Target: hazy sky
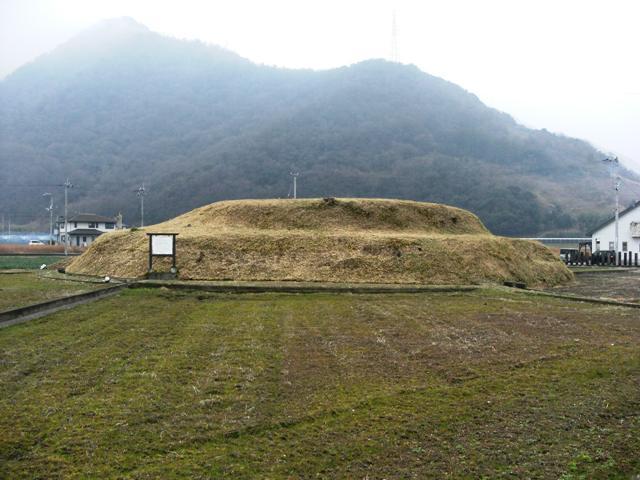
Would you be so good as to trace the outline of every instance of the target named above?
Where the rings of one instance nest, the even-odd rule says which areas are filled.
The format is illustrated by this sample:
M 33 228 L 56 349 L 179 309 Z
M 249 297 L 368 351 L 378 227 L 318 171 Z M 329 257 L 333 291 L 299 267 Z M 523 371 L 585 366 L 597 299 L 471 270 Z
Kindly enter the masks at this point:
M 120 16 L 131 16 L 151 29 L 174 37 L 196 39 L 224 46 L 258 63 L 297 68 L 325 69 L 353 63 L 364 59 L 390 57 L 392 12 L 396 11 L 399 61 L 415 64 L 424 71 L 447 79 L 478 95 L 486 104 L 509 113 L 525 125 L 586 139 L 605 151 L 618 154 L 624 162 L 640 171 L 640 0 L 445 0 L 433 1 L 385 0 L 259 1 L 237 0 L 220 1 L 176 0 L 0 0 L 0 77 L 65 41 L 81 30 L 102 19 Z

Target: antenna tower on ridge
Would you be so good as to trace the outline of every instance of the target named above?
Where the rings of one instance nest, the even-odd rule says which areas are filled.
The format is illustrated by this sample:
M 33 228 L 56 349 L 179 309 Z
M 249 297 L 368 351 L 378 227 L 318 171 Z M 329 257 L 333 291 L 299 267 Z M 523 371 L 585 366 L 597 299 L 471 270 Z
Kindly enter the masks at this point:
M 393 62 L 399 62 L 397 34 L 396 10 L 393 10 L 392 17 L 392 34 L 391 49 L 391 53 L 390 60 Z

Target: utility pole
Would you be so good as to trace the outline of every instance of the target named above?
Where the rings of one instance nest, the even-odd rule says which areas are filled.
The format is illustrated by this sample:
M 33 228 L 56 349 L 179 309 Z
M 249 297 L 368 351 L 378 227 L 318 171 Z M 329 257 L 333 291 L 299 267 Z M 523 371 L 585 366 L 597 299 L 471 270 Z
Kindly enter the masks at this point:
M 617 173 L 619 162 L 617 157 L 607 157 L 602 161 L 611 165 L 611 173 L 614 181 L 615 197 L 615 233 L 614 239 L 615 255 L 615 259 L 616 265 L 618 261 L 619 243 L 619 192 L 621 185 L 621 180 Z
M 299 172 L 297 172 L 291 171 L 290 174 L 293 178 L 293 198 L 296 199 L 297 197 L 297 177 L 299 176 Z
M 145 227 L 144 226 L 144 197 L 146 193 L 145 187 L 143 182 L 141 186 L 136 190 L 135 191 L 140 199 L 141 222 L 141 228 Z
M 64 243 L 64 254 L 68 256 L 68 246 L 69 242 L 68 227 L 68 190 L 73 187 L 73 183 L 72 185 L 68 177 L 63 185 L 64 189 L 64 230 L 65 234 Z
M 619 250 L 619 193 L 621 182 L 619 176 L 615 180 L 615 240 L 616 260 L 617 262 L 617 257 Z
M 50 200 L 49 207 L 44 208 L 49 212 L 50 216 L 50 229 L 49 231 L 50 235 L 49 244 L 53 246 L 53 211 L 54 207 L 53 202 L 53 197 L 52 193 L 44 193 L 43 196 L 49 196 Z

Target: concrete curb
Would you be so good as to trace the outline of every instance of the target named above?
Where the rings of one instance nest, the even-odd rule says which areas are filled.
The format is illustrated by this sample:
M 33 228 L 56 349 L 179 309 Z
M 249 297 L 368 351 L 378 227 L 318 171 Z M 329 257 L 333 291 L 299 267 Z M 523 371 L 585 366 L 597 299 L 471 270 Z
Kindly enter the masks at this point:
M 566 300 L 590 303 L 625 307 L 630 308 L 640 308 L 640 303 L 636 303 L 626 302 L 596 298 L 554 293 L 537 290 L 523 289 L 518 289 L 518 291 L 524 294 L 544 296 Z
M 477 285 L 460 286 L 416 285 L 409 285 L 401 286 L 366 284 L 361 285 L 353 284 L 329 284 L 315 285 L 307 283 L 303 284 L 284 284 L 270 285 L 263 283 L 193 283 L 151 280 L 144 280 L 130 283 L 129 288 L 163 288 L 183 290 L 193 290 L 224 293 L 351 293 L 355 294 L 380 293 L 418 293 L 463 292 L 474 291 L 484 287 Z
M 594 274 L 617 273 L 634 272 L 640 270 L 636 267 L 601 267 L 601 269 L 589 269 L 592 267 L 585 267 L 584 266 L 585 270 L 578 270 L 570 269 L 570 271 L 576 275 L 587 274 Z
M 86 276 L 63 274 L 59 274 L 50 270 L 48 271 L 39 271 L 38 274 L 41 278 L 45 278 L 49 280 L 60 281 L 64 281 L 80 283 L 97 284 L 105 284 L 104 277 Z M 111 278 L 109 283 L 116 284 L 125 284 L 129 282 L 123 282 L 123 281 L 119 279 Z
M 126 287 L 126 285 L 116 285 L 102 289 L 86 292 L 48 301 L 17 308 L 0 312 L 0 328 L 2 328 L 51 314 L 64 309 L 72 308 L 78 305 L 101 299 L 115 294 Z

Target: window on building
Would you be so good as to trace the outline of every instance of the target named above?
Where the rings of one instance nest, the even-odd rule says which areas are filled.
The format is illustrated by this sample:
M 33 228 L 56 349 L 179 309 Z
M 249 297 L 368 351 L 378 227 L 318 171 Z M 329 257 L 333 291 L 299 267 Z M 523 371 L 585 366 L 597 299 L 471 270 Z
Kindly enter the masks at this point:
M 596 251 L 600 251 L 600 241 L 598 240 L 596 240 Z
M 614 250 L 615 246 L 614 248 L 614 242 L 610 241 L 612 242 L 609 242 L 609 250 Z
M 77 228 L 78 226 L 77 222 L 74 222 L 74 228 Z
M 89 223 L 89 227 L 87 228 L 98 228 L 98 223 Z
M 115 224 L 113 223 L 105 223 L 105 229 L 113 229 L 115 228 Z
M 628 243 L 626 242 L 622 242 L 622 251 L 624 252 L 628 251 Z

